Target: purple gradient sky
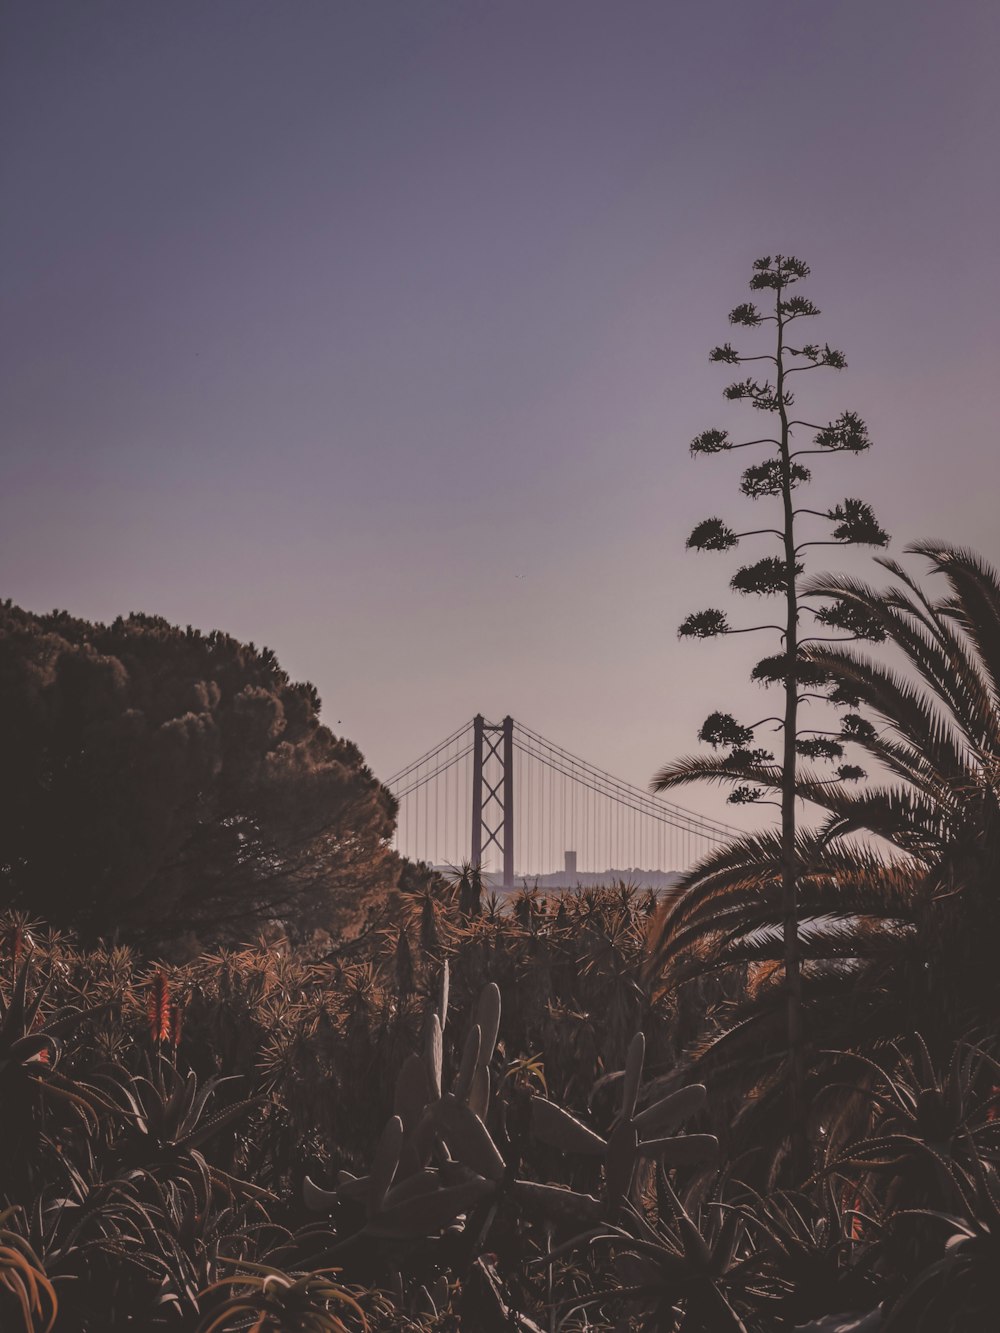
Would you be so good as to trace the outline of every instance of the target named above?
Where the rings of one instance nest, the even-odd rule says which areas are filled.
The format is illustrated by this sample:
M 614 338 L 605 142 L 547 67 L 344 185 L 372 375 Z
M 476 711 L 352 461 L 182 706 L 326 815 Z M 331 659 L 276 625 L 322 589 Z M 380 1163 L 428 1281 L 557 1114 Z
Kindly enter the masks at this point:
M 677 644 L 675 626 L 691 608 L 720 602 L 735 560 L 684 554 L 686 532 L 708 512 L 739 519 L 738 460 L 688 459 L 687 441 L 703 427 L 740 421 L 719 400 L 728 372 L 707 362 L 757 253 L 790 250 L 812 263 L 818 336 L 846 349 L 851 369 L 802 394 L 812 413 L 861 410 L 878 444 L 870 458 L 828 461 L 812 500 L 866 494 L 901 546 L 931 534 L 970 543 L 1000 561 L 997 419 L 1000 7 L 991 0 L 700 0 L 293 0 L 8 0 L 0 18 L 0 384 L 3 449 L 0 501 L 1 591 L 23 605 L 105 619 L 136 608 L 269 644 L 292 674 L 318 684 L 328 722 L 357 740 L 384 777 L 477 712 L 514 715 L 599 764 L 640 783 L 692 741 L 703 714 L 724 701 L 765 712 L 743 677 L 763 644 Z M 685 804 L 725 814 L 719 795 L 691 790 Z

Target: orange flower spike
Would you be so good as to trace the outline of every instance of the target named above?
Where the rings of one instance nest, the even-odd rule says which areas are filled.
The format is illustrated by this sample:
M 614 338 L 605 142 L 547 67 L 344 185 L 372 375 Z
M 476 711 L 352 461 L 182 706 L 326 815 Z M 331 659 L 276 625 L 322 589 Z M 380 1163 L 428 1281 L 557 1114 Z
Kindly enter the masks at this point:
M 150 1026 L 150 1037 L 153 1042 L 160 1044 L 170 1039 L 171 1027 L 170 983 L 165 970 L 160 968 L 153 979 L 148 1004 L 148 1014 Z
M 168 1013 L 169 1035 L 172 1048 L 176 1052 L 181 1039 L 183 1023 L 183 1005 L 179 1003 L 170 1003 Z

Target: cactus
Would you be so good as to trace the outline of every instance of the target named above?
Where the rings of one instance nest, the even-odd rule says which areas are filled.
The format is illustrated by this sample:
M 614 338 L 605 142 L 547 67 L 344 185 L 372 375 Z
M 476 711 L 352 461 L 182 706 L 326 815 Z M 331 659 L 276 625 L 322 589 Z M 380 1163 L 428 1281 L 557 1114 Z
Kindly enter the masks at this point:
M 394 1113 L 380 1139 L 369 1176 L 358 1178 L 342 1172 L 335 1191 L 325 1190 L 307 1176 L 303 1184 L 303 1200 L 310 1210 L 330 1214 L 342 1200 L 363 1200 L 367 1218 L 360 1234 L 388 1240 L 429 1237 L 458 1222 L 475 1205 L 495 1195 L 507 1166 L 478 1109 L 488 1110 L 489 1084 L 488 1067 L 499 1031 L 500 995 L 495 983 L 485 986 L 479 999 L 477 1018 L 467 1037 L 452 1092 L 444 1091 L 444 1026 L 447 1020 L 449 981 L 447 964 L 443 965 L 439 1006 L 428 1016 L 423 1056 L 411 1055 L 403 1063 L 395 1084 Z
M 502 997 L 494 982 L 483 987 L 448 1091 L 445 1080 L 443 1031 L 447 1020 L 448 969 L 443 967 L 439 1002 L 426 1019 L 423 1053 L 406 1057 L 397 1077 L 393 1114 L 380 1137 L 368 1176 L 340 1175 L 336 1190 L 324 1190 L 307 1177 L 303 1187 L 304 1202 L 315 1211 L 331 1214 L 345 1201 L 364 1205 L 364 1222 L 345 1242 L 362 1241 L 390 1247 L 463 1235 L 467 1263 L 479 1259 L 500 1206 L 529 1226 L 539 1225 L 548 1243 L 556 1231 L 573 1238 L 547 1256 L 609 1239 L 617 1245 L 655 1247 L 656 1233 L 628 1205 L 638 1162 L 653 1159 L 665 1170 L 704 1163 L 719 1147 L 714 1136 L 673 1132 L 706 1105 L 705 1087 L 686 1087 L 639 1109 L 646 1039 L 638 1032 L 627 1051 L 616 1124 L 607 1139 L 549 1098 L 518 1090 L 501 1106 L 499 1143 L 491 1131 L 491 1063 L 499 1033 Z M 601 1197 L 559 1185 L 516 1177 L 523 1133 L 546 1146 L 603 1163 L 604 1187 Z M 687 1262 L 701 1270 L 720 1258 L 679 1205 L 674 1224 Z M 471 1290 L 489 1305 L 495 1297 L 487 1266 L 481 1264 Z M 516 1325 L 530 1328 L 530 1320 L 502 1305 Z M 429 1293 L 416 1290 L 415 1301 L 438 1308 Z M 649 1266 L 649 1252 L 622 1261 Z
M 718 1138 L 710 1134 L 664 1136 L 667 1130 L 673 1129 L 705 1107 L 707 1096 L 704 1085 L 690 1085 L 657 1101 L 637 1112 L 645 1054 L 645 1037 L 640 1031 L 630 1042 L 622 1078 L 622 1091 L 618 1121 L 607 1145 L 605 1160 L 605 1202 L 608 1220 L 615 1221 L 628 1198 L 638 1163 L 641 1158 L 657 1160 L 664 1169 L 703 1165 L 712 1162 L 718 1153 Z M 568 1126 L 564 1141 L 569 1144 Z

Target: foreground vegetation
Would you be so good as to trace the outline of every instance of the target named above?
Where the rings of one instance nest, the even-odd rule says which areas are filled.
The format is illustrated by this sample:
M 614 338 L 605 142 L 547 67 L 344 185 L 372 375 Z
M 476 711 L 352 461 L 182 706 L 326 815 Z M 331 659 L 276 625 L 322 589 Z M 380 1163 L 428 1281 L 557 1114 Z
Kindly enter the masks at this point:
M 659 914 L 655 898 L 626 887 L 546 901 L 524 892 L 503 915 L 468 874 L 461 884 L 410 897 L 402 925 L 370 933 L 324 958 L 276 940 L 163 969 L 122 948 L 86 948 L 17 918 L 4 922 L 0 1094 L 5 1133 L 0 1281 L 0 1326 L 6 1329 L 105 1330 L 136 1327 L 187 1330 L 485 1329 L 979 1329 L 1000 1295 L 996 1161 L 1000 1140 L 1000 1067 L 985 1046 L 957 1040 L 943 1065 L 917 1036 L 835 1064 L 837 1127 L 805 1182 L 783 1179 L 783 1118 L 759 1119 L 755 1149 L 739 1145 L 729 1102 L 691 1077 L 703 1033 L 740 1002 L 748 980 L 691 978 L 667 990 L 653 982 L 645 941 Z M 816 1322 L 836 1311 L 869 1312 L 868 1322 Z

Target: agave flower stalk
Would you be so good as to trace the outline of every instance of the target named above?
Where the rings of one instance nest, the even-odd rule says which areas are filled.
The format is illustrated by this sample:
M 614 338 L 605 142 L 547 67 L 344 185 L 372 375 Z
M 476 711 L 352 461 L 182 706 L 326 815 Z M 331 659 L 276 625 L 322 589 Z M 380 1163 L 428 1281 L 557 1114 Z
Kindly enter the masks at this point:
M 775 756 L 754 746 L 755 728 L 740 725 L 729 713 L 715 712 L 704 725 L 699 738 L 727 754 L 714 766 L 684 759 L 662 770 L 653 783 L 659 792 L 702 776 L 732 781 L 731 801 L 740 805 L 760 802 L 768 785 L 780 785 L 784 970 L 789 1078 L 789 1127 L 794 1169 L 801 1178 L 807 1166 L 801 985 L 801 952 L 797 889 L 796 802 L 801 786 L 796 764 L 800 755 L 838 760 L 844 755 L 841 741 L 802 737 L 797 726 L 802 689 L 814 681 L 801 651 L 817 637 L 802 634 L 801 615 L 812 609 L 819 623 L 852 637 L 877 631 L 857 617 L 844 618 L 843 607 L 811 609 L 800 584 L 806 549 L 820 544 L 884 546 L 889 539 L 866 502 L 850 496 L 826 511 L 798 507 L 795 492 L 811 479 L 810 469 L 800 461 L 803 456 L 865 452 L 871 444 L 864 421 L 851 410 L 822 426 L 792 416 L 791 376 L 820 368 L 844 369 L 847 358 L 831 346 L 792 340 L 794 326 L 820 314 L 812 300 L 788 290 L 809 275 L 808 265 L 790 255 L 758 258 L 750 283 L 751 292 L 770 294 L 771 306 L 763 310 L 749 301 L 731 311 L 730 323 L 750 330 L 772 326 L 771 350 L 746 356 L 728 342 L 712 350 L 710 360 L 727 365 L 764 361 L 774 378 L 737 380 L 723 391 L 727 401 L 747 403 L 774 423 L 771 432 L 736 442 L 726 430 L 710 429 L 693 439 L 692 454 L 714 454 L 764 446 L 766 457 L 743 470 L 740 489 L 748 499 L 777 501 L 779 521 L 739 533 L 717 516 L 697 523 L 686 543 L 690 549 L 725 552 L 746 538 L 771 537 L 780 550 L 739 568 L 729 586 L 740 595 L 775 596 L 784 600 L 781 622 L 733 626 L 724 611 L 713 607 L 690 614 L 679 628 L 680 637 L 705 638 L 764 630 L 779 634 L 781 651 L 759 662 L 751 675 L 758 683 L 781 685 L 785 703 L 776 725 L 782 736 L 778 784 L 773 784 Z M 818 517 L 832 525 L 828 538 L 802 538 L 800 522 Z M 865 775 L 856 765 L 841 764 L 830 782 L 852 782 Z M 796 431 L 812 430 L 814 447 L 796 447 Z

